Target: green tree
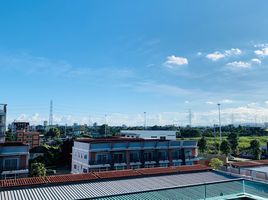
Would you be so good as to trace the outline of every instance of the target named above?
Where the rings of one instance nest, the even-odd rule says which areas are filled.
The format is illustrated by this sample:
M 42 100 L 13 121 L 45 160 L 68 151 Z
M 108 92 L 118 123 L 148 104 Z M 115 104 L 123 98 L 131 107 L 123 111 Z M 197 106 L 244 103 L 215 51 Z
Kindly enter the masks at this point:
M 261 156 L 260 141 L 255 139 L 251 141 L 250 144 L 250 149 L 254 157 L 254 159 L 259 160 Z
M 213 144 L 214 149 L 214 153 L 217 154 L 218 154 L 220 150 L 220 146 L 219 142 L 215 141 Z
M 198 142 L 199 151 L 202 153 L 204 153 L 206 151 L 207 147 L 207 142 L 205 138 L 206 137 L 202 137 Z
M 101 136 L 105 136 L 105 133 L 107 137 L 109 132 L 110 132 L 109 129 L 110 129 L 108 125 L 106 124 L 104 124 L 100 126 L 98 130 L 98 131 Z
M 220 146 L 220 148 L 221 152 L 227 156 L 228 156 L 228 155 L 231 151 L 230 145 L 227 140 L 223 140 Z
M 30 172 L 30 176 L 35 177 L 39 177 L 46 176 L 46 169 L 44 164 L 42 163 L 38 163 L 36 162 L 31 164 Z
M 47 134 L 48 137 L 52 137 L 52 138 L 56 137 L 56 138 L 60 137 L 60 130 L 57 128 L 50 128 Z
M 209 164 L 210 167 L 214 169 L 218 169 L 223 165 L 223 161 L 222 161 L 218 158 L 212 158 Z
M 238 139 L 238 134 L 237 134 L 233 132 L 232 132 L 228 135 L 227 139 L 230 145 L 231 150 L 234 155 L 237 155 L 238 147 L 238 143 L 239 137 Z
M 6 132 L 5 136 L 5 140 L 8 141 L 15 141 L 15 137 L 14 136 L 11 132 L 10 130 Z

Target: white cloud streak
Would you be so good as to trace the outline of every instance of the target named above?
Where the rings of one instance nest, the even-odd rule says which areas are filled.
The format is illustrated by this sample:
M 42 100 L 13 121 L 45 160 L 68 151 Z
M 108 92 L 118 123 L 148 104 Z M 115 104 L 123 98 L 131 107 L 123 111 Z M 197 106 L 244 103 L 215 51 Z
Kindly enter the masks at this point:
M 226 50 L 222 52 L 218 51 L 216 51 L 213 53 L 207 54 L 206 57 L 207 58 L 213 61 L 217 61 L 223 58 L 233 56 L 241 55 L 242 53 L 242 51 L 240 49 L 236 48 L 231 48 L 233 49 Z
M 183 57 L 179 57 L 172 55 L 167 57 L 165 62 L 164 65 L 169 68 L 175 68 L 179 67 L 183 65 L 187 65 L 188 63 L 188 59 Z

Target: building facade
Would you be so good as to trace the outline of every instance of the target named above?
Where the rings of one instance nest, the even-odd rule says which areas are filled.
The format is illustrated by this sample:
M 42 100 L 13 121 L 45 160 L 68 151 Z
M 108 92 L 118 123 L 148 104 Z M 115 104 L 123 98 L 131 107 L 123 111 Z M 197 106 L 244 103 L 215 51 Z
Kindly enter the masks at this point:
M 17 131 L 16 137 L 18 142 L 23 142 L 21 143 L 27 144 L 29 145 L 29 149 L 31 149 L 35 147 L 40 146 L 40 136 L 39 132 L 32 132 L 34 131 L 29 132 L 21 131 Z
M 15 134 L 16 133 L 18 132 L 16 131 L 23 131 L 28 132 L 30 129 L 30 123 L 28 122 L 12 122 L 11 127 L 11 132 Z
M 151 139 L 133 138 L 101 138 L 97 139 L 85 138 L 83 139 L 78 139 L 74 141 L 74 145 L 72 151 L 72 173 L 85 173 L 91 171 L 98 171 L 115 170 L 130 169 L 145 168 L 190 165 L 197 163 L 198 161 L 197 141 L 185 141 Z
M 121 129 L 120 134 L 122 137 L 131 138 L 135 138 L 152 139 L 157 139 L 172 140 L 176 140 L 176 131 L 172 131 L 156 130 L 122 130 Z
M 27 176 L 28 174 L 28 169 L 29 153 L 29 149 L 28 145 L 20 143 L 21 142 L 7 142 L 3 143 L 0 143 L 0 170 L 1 178 L 12 178 L 16 177 Z
M 5 135 L 6 125 L 6 121 L 7 105 L 5 104 L 0 104 L 0 142 L 4 142 L 5 140 Z

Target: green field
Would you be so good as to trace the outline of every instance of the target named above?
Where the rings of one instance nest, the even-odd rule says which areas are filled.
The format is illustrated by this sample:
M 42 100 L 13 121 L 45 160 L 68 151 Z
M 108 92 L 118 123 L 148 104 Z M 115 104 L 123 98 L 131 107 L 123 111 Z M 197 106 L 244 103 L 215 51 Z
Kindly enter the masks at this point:
M 256 139 L 260 140 L 261 146 L 265 146 L 267 141 L 268 141 L 268 136 L 240 136 L 239 139 L 239 149 L 243 149 L 246 148 L 250 146 L 250 141 Z M 212 146 L 215 142 L 215 141 L 219 142 L 220 140 L 218 136 L 217 138 L 211 137 L 205 137 L 207 141 L 208 146 Z M 198 138 L 185 138 L 186 141 L 186 139 L 195 140 L 199 140 L 200 138 L 200 137 Z M 225 139 L 228 137 L 223 137 L 223 139 Z

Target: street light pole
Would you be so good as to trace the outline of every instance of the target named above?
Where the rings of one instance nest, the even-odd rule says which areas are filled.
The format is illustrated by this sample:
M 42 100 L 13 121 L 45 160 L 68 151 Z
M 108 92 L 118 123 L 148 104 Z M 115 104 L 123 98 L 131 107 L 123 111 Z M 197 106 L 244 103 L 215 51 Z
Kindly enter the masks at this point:
M 220 138 L 220 142 L 222 142 L 222 137 L 221 124 L 221 107 L 220 109 L 221 104 L 220 103 L 216 104 L 218 105 L 219 117 L 219 126 Z

